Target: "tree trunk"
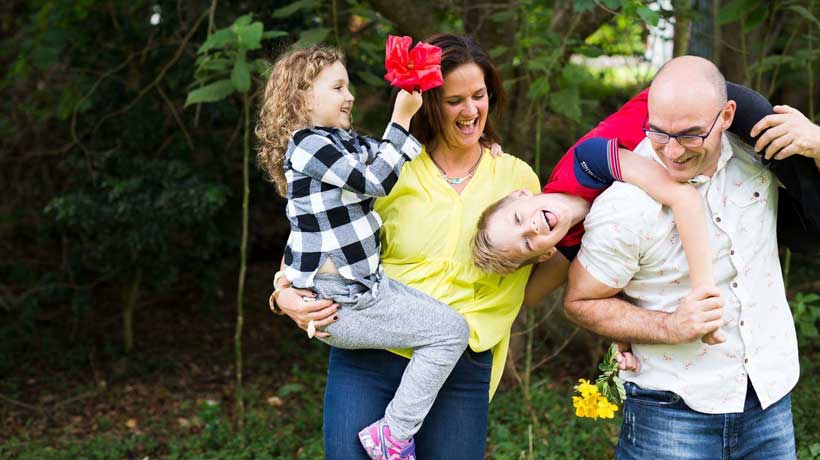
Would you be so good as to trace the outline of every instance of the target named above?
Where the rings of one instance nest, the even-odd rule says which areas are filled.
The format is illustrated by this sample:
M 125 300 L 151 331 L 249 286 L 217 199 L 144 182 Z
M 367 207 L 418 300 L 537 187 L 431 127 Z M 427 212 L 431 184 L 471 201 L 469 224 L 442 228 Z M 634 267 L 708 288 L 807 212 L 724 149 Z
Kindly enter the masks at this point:
M 236 407 L 237 411 L 236 418 L 237 427 L 241 431 L 244 425 L 243 376 L 242 336 L 244 319 L 243 310 L 244 291 L 247 262 L 248 222 L 249 194 L 249 161 L 250 143 L 249 139 L 250 133 L 249 121 L 250 117 L 249 109 L 250 105 L 249 96 L 246 91 L 242 96 L 244 123 L 243 161 L 243 188 L 241 244 L 240 255 L 240 266 L 236 301 L 237 315 L 234 342 L 235 349 L 236 389 Z
M 131 352 L 134 346 L 134 332 L 133 323 L 135 307 L 139 295 L 139 291 L 141 286 L 142 270 L 138 268 L 132 278 L 131 283 L 124 295 L 125 300 L 123 308 L 123 329 L 124 349 L 126 353 Z

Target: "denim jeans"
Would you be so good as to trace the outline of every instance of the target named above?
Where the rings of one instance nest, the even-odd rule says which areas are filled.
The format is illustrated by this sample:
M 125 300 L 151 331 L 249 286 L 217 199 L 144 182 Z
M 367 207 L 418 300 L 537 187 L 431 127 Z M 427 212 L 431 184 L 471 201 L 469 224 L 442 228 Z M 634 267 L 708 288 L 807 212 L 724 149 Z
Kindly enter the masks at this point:
M 763 411 L 751 384 L 747 389 L 744 413 L 712 414 L 699 413 L 689 408 L 676 393 L 644 389 L 632 383 L 626 383 L 627 399 L 624 406 L 624 415 L 621 433 L 616 452 L 616 460 L 733 460 L 737 459 L 756 460 L 796 460 L 796 453 L 790 399 L 789 394 Z
M 400 382 L 408 359 L 383 350 L 347 350 L 331 348 L 324 407 L 324 436 L 325 458 L 329 460 L 365 460 L 369 458 L 361 446 L 357 436 L 358 431 L 382 417 Z M 415 436 L 417 458 L 424 460 L 483 460 L 486 442 L 490 372 L 492 364 L 492 352 L 476 353 L 468 349 L 461 357 L 440 391 L 421 428 Z

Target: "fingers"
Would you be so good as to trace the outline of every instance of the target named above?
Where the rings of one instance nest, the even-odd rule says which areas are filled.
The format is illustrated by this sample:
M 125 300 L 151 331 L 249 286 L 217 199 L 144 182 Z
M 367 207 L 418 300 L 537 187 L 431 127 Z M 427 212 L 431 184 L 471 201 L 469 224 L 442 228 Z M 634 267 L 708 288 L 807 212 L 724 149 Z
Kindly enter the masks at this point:
M 794 144 L 791 144 L 783 149 L 774 156 L 774 160 L 782 160 L 796 154 L 800 153 L 799 147 Z
M 765 158 L 770 159 L 779 151 L 784 147 L 792 143 L 794 139 L 794 133 L 790 133 L 785 131 L 785 127 L 782 129 L 778 130 L 782 132 L 782 134 L 780 134 L 770 142 L 765 152 Z
M 717 329 L 705 335 L 701 339 L 702 342 L 708 345 L 715 345 L 720 344 L 725 342 L 727 338 L 725 334 L 719 329 Z
M 776 115 L 768 115 L 755 124 L 752 129 L 750 133 L 752 137 L 756 137 L 762 132 L 774 126 L 778 125 L 783 122 L 783 117 Z M 759 141 L 755 146 L 755 150 L 759 152 L 758 144 L 761 142 Z
M 619 353 L 615 356 L 620 370 L 625 370 L 633 372 L 638 372 L 640 369 L 640 362 L 635 355 L 630 352 L 624 353 Z
M 693 300 L 697 301 L 706 299 L 711 298 L 720 297 L 720 290 L 716 286 L 712 285 L 710 286 L 698 286 L 693 289 L 688 296 Z
M 798 110 L 788 105 L 784 104 L 780 105 L 776 105 L 773 107 L 773 111 L 777 113 L 784 114 L 788 113 L 799 112 Z
M 780 137 L 788 131 L 786 127 L 781 123 L 786 120 L 782 120 L 772 124 L 770 128 L 761 135 L 756 142 L 754 147 L 755 151 L 760 152 L 764 150 L 772 141 Z M 779 116 L 771 115 L 765 118 L 770 118 L 780 120 Z
M 504 153 L 502 148 L 499 144 L 495 143 L 493 143 L 491 147 L 491 151 L 490 152 L 492 157 L 496 158 L 501 156 Z

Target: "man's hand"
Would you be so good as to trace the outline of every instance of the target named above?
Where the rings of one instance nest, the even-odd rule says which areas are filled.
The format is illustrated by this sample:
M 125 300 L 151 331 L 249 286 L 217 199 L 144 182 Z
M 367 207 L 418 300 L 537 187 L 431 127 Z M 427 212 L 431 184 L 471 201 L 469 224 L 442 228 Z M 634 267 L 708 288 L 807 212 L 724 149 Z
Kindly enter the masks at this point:
M 760 152 L 765 148 L 764 156 L 769 159 L 781 160 L 795 154 L 805 155 L 816 160 L 820 159 L 820 127 L 809 120 L 798 110 L 786 105 L 779 105 L 774 107 L 775 114 L 766 116 L 753 127 L 750 134 L 755 137 L 763 131 L 767 130 L 757 141 L 755 145 L 755 151 Z
M 723 312 L 722 308 L 724 303 L 717 288 L 709 288 L 697 287 L 682 300 L 676 311 L 669 315 L 666 322 L 667 334 L 673 344 L 688 343 L 701 338 L 708 340 L 714 340 L 714 337 L 707 338 L 703 337 L 717 332 L 721 335 L 718 330 L 723 324 Z

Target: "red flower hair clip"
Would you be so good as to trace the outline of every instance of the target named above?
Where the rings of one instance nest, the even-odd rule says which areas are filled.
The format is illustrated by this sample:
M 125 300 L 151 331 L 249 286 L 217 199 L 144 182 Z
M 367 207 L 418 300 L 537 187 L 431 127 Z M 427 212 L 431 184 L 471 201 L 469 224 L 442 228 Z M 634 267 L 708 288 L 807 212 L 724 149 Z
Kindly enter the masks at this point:
M 411 50 L 412 38 L 408 36 L 401 37 L 389 35 L 386 47 L 385 67 L 387 71 L 385 78 L 391 85 L 410 92 L 418 88 L 421 92 L 443 85 L 443 78 L 441 72 L 441 48 L 420 42 Z

